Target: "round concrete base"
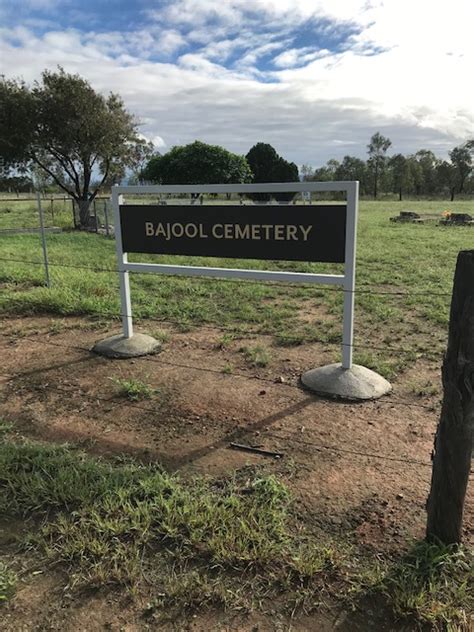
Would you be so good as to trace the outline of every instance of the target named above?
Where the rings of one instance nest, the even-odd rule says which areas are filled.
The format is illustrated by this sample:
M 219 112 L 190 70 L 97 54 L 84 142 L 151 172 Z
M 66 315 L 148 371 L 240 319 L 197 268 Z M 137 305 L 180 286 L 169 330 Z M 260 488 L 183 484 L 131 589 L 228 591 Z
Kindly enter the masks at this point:
M 351 369 L 344 369 L 341 364 L 333 364 L 306 371 L 300 378 L 303 386 L 319 395 L 342 400 L 357 401 L 376 399 L 391 391 L 391 384 L 380 375 L 371 370 L 359 365 L 353 365 Z
M 161 343 L 149 335 L 137 333 L 129 338 L 125 338 L 122 334 L 109 337 L 95 344 L 92 351 L 100 355 L 112 358 L 131 358 L 145 355 L 158 353 L 161 349 Z

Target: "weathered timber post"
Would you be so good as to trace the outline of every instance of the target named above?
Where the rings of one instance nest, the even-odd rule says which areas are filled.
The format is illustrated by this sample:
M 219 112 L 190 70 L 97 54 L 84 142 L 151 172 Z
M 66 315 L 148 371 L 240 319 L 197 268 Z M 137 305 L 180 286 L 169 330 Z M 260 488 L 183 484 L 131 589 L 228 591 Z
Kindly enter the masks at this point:
M 442 375 L 444 394 L 442 409 L 435 439 L 431 487 L 427 503 L 427 538 L 432 540 L 437 539 L 446 544 L 460 543 L 462 536 L 462 523 L 464 503 L 471 464 L 474 429 L 474 250 L 459 252 L 456 266 L 450 316 L 448 346 L 442 369 Z

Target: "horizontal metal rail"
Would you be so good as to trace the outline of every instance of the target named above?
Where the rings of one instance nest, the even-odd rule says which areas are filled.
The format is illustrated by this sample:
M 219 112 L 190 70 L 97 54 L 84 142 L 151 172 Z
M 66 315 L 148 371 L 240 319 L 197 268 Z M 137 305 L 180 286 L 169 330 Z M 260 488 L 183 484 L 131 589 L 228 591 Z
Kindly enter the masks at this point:
M 116 195 L 124 194 L 131 195 L 170 193 L 182 194 L 185 193 L 225 193 L 282 192 L 304 192 L 308 191 L 313 192 L 348 192 L 355 189 L 356 182 L 290 182 L 286 183 L 239 184 L 218 184 L 196 185 L 154 185 L 132 186 L 113 186 L 112 193 Z
M 221 278 L 233 278 L 278 281 L 287 281 L 303 283 L 313 283 L 344 286 L 345 275 L 337 275 L 280 271 L 276 271 L 245 269 L 220 268 L 162 264 L 134 263 L 127 262 L 123 264 L 123 269 L 128 272 L 159 273 L 168 275 L 187 276 L 199 276 Z

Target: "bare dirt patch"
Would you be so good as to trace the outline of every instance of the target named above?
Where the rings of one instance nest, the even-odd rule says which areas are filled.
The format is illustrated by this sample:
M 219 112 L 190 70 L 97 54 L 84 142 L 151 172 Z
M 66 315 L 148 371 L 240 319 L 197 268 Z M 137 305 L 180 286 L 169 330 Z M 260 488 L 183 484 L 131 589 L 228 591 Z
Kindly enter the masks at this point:
M 87 328 L 80 319 L 68 319 L 52 329 L 50 318 L 21 318 L 2 322 L 1 417 L 23 436 L 48 441 L 72 443 L 98 455 L 129 454 L 145 461 L 159 461 L 170 471 L 180 471 L 184 477 L 197 473 L 217 477 L 251 465 L 279 475 L 294 493 L 299 513 L 314 532 L 351 534 L 355 542 L 371 551 L 399 552 L 424 533 L 426 499 L 431 475 L 430 459 L 441 394 L 439 367 L 421 360 L 394 383 L 394 393 L 378 401 L 361 404 L 344 404 L 320 399 L 299 388 L 298 377 L 304 370 L 333 361 L 335 347 L 316 344 L 294 347 L 273 346 L 269 337 L 252 336 L 222 341 L 222 332 L 208 328 L 185 333 L 170 330 L 160 355 L 132 360 L 108 360 L 88 351 L 96 341 L 114 332 Z M 188 629 L 193 630 L 288 630 L 288 622 L 274 620 L 272 616 L 243 618 L 231 613 L 192 616 L 180 627 L 156 627 L 156 622 L 144 618 L 146 594 L 132 603 L 119 594 L 64 595 L 63 587 L 68 580 L 59 574 L 34 575 L 26 573 L 13 604 L 5 608 L 5 629 L 102 630 Z M 331 630 L 384 629 L 375 610 L 373 627 L 349 613 L 322 615 L 315 628 L 315 620 L 297 619 L 291 630 Z M 152 398 L 131 402 L 119 393 L 115 379 L 139 380 L 154 389 Z M 229 449 L 231 441 L 282 452 L 285 456 L 278 460 Z M 474 501 L 471 484 L 468 494 L 465 524 L 466 541 L 474 542 Z M 269 360 L 264 367 L 256 367 L 242 348 L 267 347 Z M 1 555 L 9 554 L 11 543 L 0 542 Z

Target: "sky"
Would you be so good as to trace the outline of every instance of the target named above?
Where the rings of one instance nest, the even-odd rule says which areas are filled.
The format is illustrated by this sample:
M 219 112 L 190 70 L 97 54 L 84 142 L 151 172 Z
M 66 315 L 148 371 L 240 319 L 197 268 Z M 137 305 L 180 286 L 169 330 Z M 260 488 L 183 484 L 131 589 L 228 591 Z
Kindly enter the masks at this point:
M 282 156 L 300 165 L 322 166 L 329 158 L 341 159 L 345 154 L 365 158 L 369 139 L 377 130 L 392 140 L 391 153 L 412 153 L 424 147 L 445 159 L 450 149 L 474 137 L 474 85 L 471 72 L 474 66 L 474 1 L 468 0 L 277 0 L 0 0 L 0 75 L 23 78 L 28 84 L 40 78 L 42 70 L 62 66 L 66 71 L 81 74 L 101 93 L 117 92 L 140 121 L 140 131 L 161 151 L 197 140 L 220 145 L 244 155 L 256 141 L 271 143 Z

